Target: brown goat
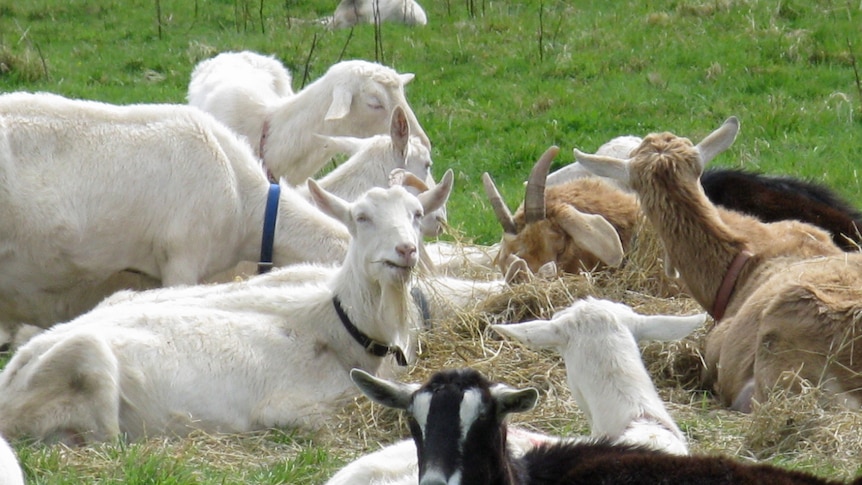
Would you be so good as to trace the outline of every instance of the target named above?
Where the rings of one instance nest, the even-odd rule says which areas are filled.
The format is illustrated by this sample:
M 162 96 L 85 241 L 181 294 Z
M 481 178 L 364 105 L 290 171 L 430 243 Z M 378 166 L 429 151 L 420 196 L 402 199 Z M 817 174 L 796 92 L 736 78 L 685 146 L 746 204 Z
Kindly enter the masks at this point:
M 578 160 L 596 173 L 609 176 L 629 185 L 638 195 L 644 212 L 658 234 L 671 261 L 695 299 L 720 321 L 707 337 L 705 384 L 713 385 L 723 403 L 739 410 L 749 411 L 752 399 L 762 402 L 777 383 L 792 389 L 805 379 L 841 397 L 850 407 L 858 407 L 862 399 L 862 347 L 854 346 L 854 335 L 859 331 L 862 312 L 862 255 L 841 253 L 824 231 L 794 220 L 767 224 L 727 211 L 720 211 L 707 199 L 698 181 L 704 167 L 713 157 L 731 145 L 738 131 L 738 121 L 734 117 L 696 146 L 686 139 L 667 133 L 649 135 L 629 160 L 590 156 L 576 151 Z
M 616 266 L 620 264 L 633 236 L 639 214 L 638 203 L 634 196 L 620 191 L 606 181 L 596 177 L 577 179 L 544 189 L 550 164 L 560 149 L 552 145 L 535 164 L 528 179 L 524 203 L 512 216 L 488 173 L 484 173 L 483 180 L 486 192 L 504 231 L 497 262 L 506 262 L 512 254 L 524 260 L 534 273 L 545 263 L 554 262 L 560 270 L 572 273 L 589 270 L 601 265 Z

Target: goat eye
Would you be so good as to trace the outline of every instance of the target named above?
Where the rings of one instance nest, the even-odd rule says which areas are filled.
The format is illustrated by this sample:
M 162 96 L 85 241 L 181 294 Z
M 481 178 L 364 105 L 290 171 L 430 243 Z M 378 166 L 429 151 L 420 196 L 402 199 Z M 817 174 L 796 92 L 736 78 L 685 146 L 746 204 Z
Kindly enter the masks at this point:
M 356 221 L 360 223 L 365 223 L 369 221 L 371 219 L 365 214 L 361 214 L 356 217 Z
M 422 211 L 416 211 L 414 214 L 414 219 L 421 219 L 423 216 L 424 215 Z

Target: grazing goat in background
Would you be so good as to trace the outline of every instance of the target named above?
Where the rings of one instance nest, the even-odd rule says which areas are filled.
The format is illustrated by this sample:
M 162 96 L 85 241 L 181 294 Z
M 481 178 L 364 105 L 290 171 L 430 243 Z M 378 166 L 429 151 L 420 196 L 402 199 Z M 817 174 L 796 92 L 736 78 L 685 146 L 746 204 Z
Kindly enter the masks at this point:
M 427 24 L 427 17 L 425 12 L 415 0 L 342 0 L 337 7 L 332 17 L 327 24 L 333 29 L 349 28 L 361 23 L 381 23 L 385 21 L 401 23 L 412 26 Z
M 753 401 L 763 402 L 775 385 L 796 389 L 803 379 L 823 387 L 852 408 L 862 404 L 862 352 L 853 340 L 862 330 L 859 319 L 862 312 L 862 254 L 841 252 L 824 232 L 797 221 L 740 224 L 723 216 L 707 198 L 698 180 L 708 161 L 731 145 L 740 127 L 735 117 L 695 146 L 689 140 L 667 133 L 649 135 L 628 160 L 586 155 L 576 150 L 577 160 L 600 175 L 610 176 L 631 187 L 638 195 L 645 215 L 653 225 L 670 258 L 664 264 L 678 272 L 694 298 L 719 322 L 707 335 L 704 383 L 713 387 L 724 404 L 743 411 L 750 411 Z
M 584 442 L 563 441 L 535 446 L 520 457 L 514 457 L 507 446 L 505 416 L 534 408 L 539 392 L 532 388 L 517 390 L 502 384 L 493 384 L 473 369 L 441 371 L 435 374 L 421 387 L 377 378 L 359 369 L 351 370 L 351 377 L 364 394 L 381 405 L 406 411 L 411 433 L 417 450 L 419 485 L 459 485 L 488 484 L 511 485 L 565 485 L 601 483 L 656 484 L 666 483 L 695 484 L 706 483 L 734 485 L 741 483 L 798 484 L 838 484 L 809 474 L 768 465 L 743 463 L 719 456 L 676 456 L 640 446 L 613 444 L 606 441 Z
M 246 138 L 272 175 L 277 178 L 284 177 L 291 185 L 297 185 L 314 176 L 333 154 L 326 151 L 318 135 L 366 137 L 386 133 L 390 127 L 390 116 L 396 106 L 400 106 L 405 112 L 412 135 L 417 137 L 430 150 L 430 142 L 405 98 L 404 85 L 413 80 L 414 74 L 400 74 L 380 64 L 360 60 L 342 61 L 330 67 L 325 74 L 295 94 L 285 96 L 247 97 L 248 78 L 260 78 L 251 85 L 266 85 L 272 75 L 268 72 L 251 66 L 242 73 L 234 59 L 235 53 L 225 53 L 199 63 L 192 73 L 187 97 L 189 104 L 208 112 L 227 126 Z
M 527 183 L 524 203 L 513 217 L 489 175 L 483 174 L 485 190 L 504 231 L 496 261 L 506 261 L 509 255 L 514 255 L 526 261 L 530 269 L 536 273 L 543 264 L 553 261 L 561 271 L 573 273 L 592 269 L 600 264 L 618 267 L 633 236 L 639 213 L 637 201 L 633 195 L 623 193 L 597 177 L 581 178 L 545 189 L 545 182 L 551 162 L 559 151 L 558 147 L 550 147 L 533 167 Z
M 701 177 L 701 184 L 707 197 L 715 204 L 722 207 L 754 216 L 765 222 L 772 222 L 782 220 L 799 220 L 822 228 L 828 231 L 836 245 L 846 251 L 858 251 L 862 242 L 862 214 L 826 186 L 785 176 L 771 176 L 739 170 L 714 168 L 705 170 Z
M 391 353 L 402 366 L 413 353 L 419 316 L 410 298 L 412 276 L 418 260 L 419 222 L 425 210 L 434 210 L 446 201 L 454 178 L 449 170 L 436 188 L 415 197 L 401 187 L 377 188 L 350 204 L 309 182 L 316 206 L 349 228 L 352 239 L 343 264 L 331 279 L 303 284 L 263 285 L 246 282 L 152 290 L 138 294 L 123 293 L 108 299 L 86 315 L 42 333 L 17 350 L 0 376 L 0 432 L 7 436 L 76 443 L 111 440 L 122 434 L 131 439 L 156 435 L 185 435 L 194 428 L 210 432 L 241 432 L 281 426 L 315 426 L 325 419 L 341 401 L 355 392 L 347 373 L 353 366 L 377 373 Z
M 46 94 L 13 93 L 0 96 L 0 174 L 3 215 L 0 219 L 0 310 L 4 325 L 15 327 L 20 322 L 46 327 L 75 317 L 121 286 L 112 286 L 116 273 L 127 269 L 144 274 L 166 286 L 193 284 L 243 261 L 260 261 L 267 201 L 279 201 L 272 236 L 274 265 L 308 261 L 327 262 L 342 260 L 350 238 L 344 226 L 322 213 L 293 189 L 283 184 L 278 198 L 247 144 L 208 114 L 185 105 L 113 105 Z
M 665 452 L 682 455 L 688 453 L 685 437 L 669 414 L 641 360 L 638 342 L 652 340 L 679 340 L 703 325 L 706 314 L 687 317 L 638 315 L 628 306 L 610 301 L 589 298 L 577 301 L 568 308 L 556 313 L 552 319 L 491 326 L 495 331 L 536 348 L 552 348 L 562 355 L 566 365 L 567 381 L 576 402 L 587 418 L 593 438 L 603 438 L 616 442 L 645 445 Z

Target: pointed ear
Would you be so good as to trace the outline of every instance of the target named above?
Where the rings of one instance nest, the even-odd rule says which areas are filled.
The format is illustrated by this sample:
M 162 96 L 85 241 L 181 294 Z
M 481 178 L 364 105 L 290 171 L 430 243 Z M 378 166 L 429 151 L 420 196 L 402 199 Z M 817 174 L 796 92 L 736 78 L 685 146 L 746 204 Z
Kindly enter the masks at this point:
M 420 386 L 413 384 L 406 384 L 387 380 L 375 377 L 359 368 L 355 368 L 350 371 L 350 377 L 359 390 L 373 401 L 384 406 L 396 409 L 405 410 L 409 407 L 411 399 L 413 394 Z
M 563 330 L 560 323 L 550 320 L 536 320 L 521 323 L 503 324 L 497 324 L 491 325 L 491 328 L 502 335 L 516 340 L 530 347 L 540 349 L 560 349 L 566 346 L 568 342 L 568 337 Z
M 405 167 L 407 158 L 410 134 L 410 130 L 406 115 L 402 107 L 396 106 L 392 115 L 390 129 L 390 134 L 392 143 L 393 153 L 398 166 Z
M 340 153 L 352 156 L 359 152 L 366 143 L 365 139 L 346 136 L 338 136 L 316 135 L 320 139 L 324 140 L 324 149 L 328 153 Z
M 408 84 L 415 78 L 415 74 L 411 73 L 401 73 L 403 74 L 399 74 L 400 79 L 403 86 L 404 85 Z
M 632 333 L 636 341 L 641 342 L 654 340 L 657 341 L 672 341 L 679 340 L 689 335 L 704 324 L 707 315 L 705 313 L 688 316 L 656 315 L 649 316 L 643 315 L 637 315 L 637 322 L 632 329 Z
M 562 212 L 558 221 L 567 234 L 579 245 L 593 254 L 606 265 L 613 267 L 619 266 L 623 260 L 624 252 L 619 235 L 614 227 L 601 215 L 584 213 L 571 206 L 566 206 Z
M 716 156 L 731 146 L 735 140 L 739 130 L 739 120 L 735 117 L 731 117 L 723 123 L 723 125 L 702 140 L 696 147 L 700 156 L 701 171 L 703 170 L 710 161 Z
M 498 411 L 501 416 L 511 413 L 524 412 L 531 410 L 536 404 L 538 400 L 539 394 L 535 388 L 515 389 L 502 384 L 496 384 L 490 389 L 491 397 L 498 403 Z
M 351 227 L 350 204 L 342 199 L 328 192 L 322 188 L 312 179 L 307 179 L 307 186 L 312 199 L 317 207 L 326 214 L 340 221 L 347 227 Z
M 335 87 L 332 93 L 332 100 L 324 119 L 327 121 L 342 119 L 349 114 L 352 102 L 352 92 L 344 86 L 339 85 Z
M 612 157 L 586 154 L 574 148 L 573 152 L 576 159 L 584 168 L 597 175 L 613 179 L 617 181 L 626 187 L 630 187 L 630 178 L 628 170 L 628 160 Z
M 437 186 L 417 196 L 423 206 L 425 215 L 437 210 L 444 205 L 447 201 L 452 189 L 454 177 L 452 169 L 448 169 Z

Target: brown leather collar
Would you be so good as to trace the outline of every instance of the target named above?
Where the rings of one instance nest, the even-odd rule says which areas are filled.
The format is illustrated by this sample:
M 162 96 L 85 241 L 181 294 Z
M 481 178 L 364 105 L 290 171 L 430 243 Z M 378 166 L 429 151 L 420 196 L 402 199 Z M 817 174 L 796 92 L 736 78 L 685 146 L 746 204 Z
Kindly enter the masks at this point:
M 735 287 L 739 274 L 747 262 L 754 255 L 750 251 L 744 250 L 737 254 L 731 263 L 717 292 L 715 298 L 710 314 L 717 323 L 723 318 L 728 303 Z

